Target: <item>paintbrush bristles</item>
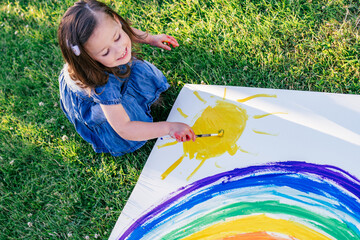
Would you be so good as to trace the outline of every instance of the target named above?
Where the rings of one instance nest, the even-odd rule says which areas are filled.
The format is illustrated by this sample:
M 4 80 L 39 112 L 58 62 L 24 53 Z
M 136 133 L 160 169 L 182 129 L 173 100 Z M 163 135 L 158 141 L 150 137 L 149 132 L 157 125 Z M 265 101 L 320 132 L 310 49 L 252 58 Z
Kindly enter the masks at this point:
M 218 134 L 219 137 L 222 137 L 224 135 L 224 131 L 225 130 L 221 129 Z

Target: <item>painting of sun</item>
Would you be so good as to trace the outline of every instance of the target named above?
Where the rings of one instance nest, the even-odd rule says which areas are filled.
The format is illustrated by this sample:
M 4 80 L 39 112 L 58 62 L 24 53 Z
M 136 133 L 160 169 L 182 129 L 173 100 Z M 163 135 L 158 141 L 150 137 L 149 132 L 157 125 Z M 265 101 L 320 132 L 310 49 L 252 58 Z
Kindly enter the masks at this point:
M 189 84 L 183 87 L 168 117 L 168 121 L 180 121 L 189 124 L 197 134 L 210 134 L 222 132 L 221 136 L 200 137 L 194 142 L 190 141 L 182 143 L 165 136 L 157 141 L 146 163 L 138 181 L 111 234 L 110 239 L 128 240 L 133 239 L 161 239 L 172 240 L 189 239 L 228 240 L 245 239 L 260 240 L 267 239 L 280 240 L 299 239 L 303 240 L 322 239 L 326 240 L 349 239 L 360 239 L 360 174 L 359 170 L 360 142 L 360 96 L 352 95 L 224 86 L 194 85 Z
M 226 153 L 230 154 L 232 156 L 239 150 L 246 153 L 248 152 L 237 145 L 237 142 L 241 136 L 246 126 L 246 122 L 248 121 L 248 116 L 245 108 L 241 107 L 241 105 L 226 100 L 226 88 L 224 88 L 224 98 L 216 100 L 214 106 L 208 106 L 198 114 L 197 114 L 195 122 L 192 126 L 193 130 L 197 133 L 206 133 L 222 131 L 225 133 L 220 137 L 199 138 L 194 142 L 184 142 L 183 145 L 184 154 L 167 169 L 162 175 L 162 179 L 165 179 L 170 172 L 181 163 L 185 156 L 189 156 L 190 159 L 196 158 L 200 162 L 196 169 L 187 177 L 187 181 L 202 166 L 207 159 L 220 156 Z M 236 101 L 242 103 L 258 97 L 267 97 L 276 98 L 276 95 L 258 94 Z M 275 114 L 286 114 L 282 112 L 276 112 L 253 116 L 254 119 L 258 119 Z M 207 101 L 203 99 L 197 91 L 194 91 L 194 95 L 203 103 L 207 104 Z M 158 148 L 173 145 L 178 142 L 172 142 L 157 146 Z M 274 135 L 274 134 L 253 130 L 255 133 L 260 134 Z M 176 108 L 182 116 L 187 116 L 181 108 Z

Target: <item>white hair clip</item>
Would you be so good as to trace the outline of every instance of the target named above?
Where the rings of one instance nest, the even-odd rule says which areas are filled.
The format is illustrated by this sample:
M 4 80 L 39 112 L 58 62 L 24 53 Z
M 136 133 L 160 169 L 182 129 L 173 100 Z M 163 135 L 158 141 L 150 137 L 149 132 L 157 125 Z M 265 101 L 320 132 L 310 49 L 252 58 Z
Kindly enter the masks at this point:
M 80 50 L 78 46 L 79 45 L 72 45 L 71 43 L 71 48 L 75 55 L 78 56 L 80 55 Z
M 75 45 L 69 44 L 68 40 L 66 40 L 66 45 L 71 48 L 71 49 L 76 56 L 79 56 L 81 52 L 80 51 L 80 47 L 79 49 L 78 45 Z

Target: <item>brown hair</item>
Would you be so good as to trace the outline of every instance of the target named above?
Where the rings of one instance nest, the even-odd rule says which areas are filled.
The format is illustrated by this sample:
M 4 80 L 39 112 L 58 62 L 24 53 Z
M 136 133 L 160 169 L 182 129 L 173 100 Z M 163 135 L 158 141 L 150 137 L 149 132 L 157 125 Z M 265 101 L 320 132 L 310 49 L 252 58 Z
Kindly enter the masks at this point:
M 116 17 L 120 22 L 124 31 L 129 35 L 132 44 L 135 38 L 143 39 L 145 36 L 140 36 L 134 33 L 131 28 L 129 23 L 104 3 L 94 0 L 80 0 L 66 11 L 60 23 L 58 30 L 58 39 L 62 54 L 66 62 L 67 62 L 70 76 L 80 87 L 88 87 L 91 89 L 106 84 L 108 80 L 108 73 L 111 73 L 120 78 L 126 78 L 130 73 L 130 67 L 126 65 L 126 71 L 122 71 L 117 67 L 109 68 L 91 58 L 87 53 L 84 47 L 84 45 L 89 39 L 97 25 L 96 11 L 105 13 L 115 20 Z M 76 45 L 79 49 L 81 54 L 76 55 L 72 49 Z

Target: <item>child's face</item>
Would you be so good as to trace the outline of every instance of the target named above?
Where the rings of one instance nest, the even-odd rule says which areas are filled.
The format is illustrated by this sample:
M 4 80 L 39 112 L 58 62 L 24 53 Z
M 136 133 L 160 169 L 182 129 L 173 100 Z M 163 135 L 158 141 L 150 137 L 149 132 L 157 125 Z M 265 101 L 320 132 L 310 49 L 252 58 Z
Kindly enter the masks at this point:
M 122 24 L 117 20 L 112 19 L 111 17 L 104 13 L 98 13 L 98 24 L 92 34 L 88 40 L 84 45 L 85 49 L 92 58 L 107 67 L 114 67 L 125 64 L 129 62 L 131 58 L 131 41 L 129 37 L 126 33 L 122 28 Z

